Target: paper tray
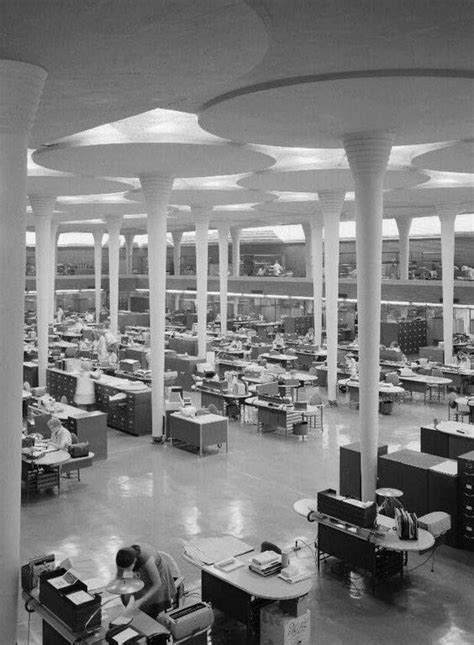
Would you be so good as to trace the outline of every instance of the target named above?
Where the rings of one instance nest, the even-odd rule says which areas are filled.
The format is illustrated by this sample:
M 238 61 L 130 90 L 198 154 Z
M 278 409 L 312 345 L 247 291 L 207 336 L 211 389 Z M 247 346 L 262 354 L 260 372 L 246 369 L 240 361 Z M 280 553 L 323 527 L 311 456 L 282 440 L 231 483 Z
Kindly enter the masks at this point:
M 311 572 L 302 572 L 297 575 L 290 578 L 286 577 L 284 577 L 281 573 L 277 576 L 286 582 L 291 584 L 305 580 L 311 577 Z

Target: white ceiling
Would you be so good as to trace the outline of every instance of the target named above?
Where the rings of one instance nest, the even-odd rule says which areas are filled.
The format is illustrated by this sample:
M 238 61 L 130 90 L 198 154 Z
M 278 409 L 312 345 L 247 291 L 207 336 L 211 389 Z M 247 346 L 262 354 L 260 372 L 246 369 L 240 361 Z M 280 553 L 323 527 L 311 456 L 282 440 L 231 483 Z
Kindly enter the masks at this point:
M 473 186 L 472 147 L 461 142 L 472 139 L 474 3 L 464 0 L 357 0 L 198 0 L 0 0 L 2 19 L 0 58 L 19 60 L 42 66 L 49 72 L 30 142 L 31 148 L 60 144 L 45 151 L 64 150 L 62 171 L 73 169 L 64 160 L 107 143 L 108 153 L 117 152 L 110 179 L 127 176 L 123 155 L 144 145 L 161 157 L 153 162 L 163 170 L 177 144 L 199 153 L 199 145 L 224 150 L 228 160 L 240 145 L 243 163 L 222 165 L 217 173 L 203 154 L 201 170 L 198 153 L 193 159 L 193 178 L 175 180 L 175 189 L 239 190 L 237 181 L 254 186 L 253 172 L 272 165 L 271 172 L 348 168 L 345 152 L 335 138 L 348 126 L 394 128 L 398 137 L 388 166 L 414 177 L 412 162 L 430 177 L 421 190 Z M 263 212 L 225 210 L 236 222 L 257 225 Z M 170 227 L 192 228 L 191 216 L 182 212 L 170 218 Z M 100 175 L 103 158 L 98 155 L 96 167 L 89 165 L 85 154 L 80 170 L 85 174 Z M 104 205 L 89 208 L 92 219 L 108 213 L 111 204 L 108 196 Z M 458 200 L 451 190 L 445 199 Z M 127 214 L 140 215 L 130 206 Z M 431 152 L 449 147 L 449 152 Z M 406 198 L 411 206 L 417 200 Z

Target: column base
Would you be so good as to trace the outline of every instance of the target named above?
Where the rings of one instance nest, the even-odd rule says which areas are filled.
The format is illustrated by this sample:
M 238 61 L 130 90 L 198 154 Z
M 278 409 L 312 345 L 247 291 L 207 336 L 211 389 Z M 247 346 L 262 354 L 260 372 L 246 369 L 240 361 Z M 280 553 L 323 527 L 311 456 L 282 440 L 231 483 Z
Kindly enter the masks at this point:
M 162 435 L 157 437 L 152 437 L 152 444 L 163 444 L 165 441 L 165 437 L 166 436 Z

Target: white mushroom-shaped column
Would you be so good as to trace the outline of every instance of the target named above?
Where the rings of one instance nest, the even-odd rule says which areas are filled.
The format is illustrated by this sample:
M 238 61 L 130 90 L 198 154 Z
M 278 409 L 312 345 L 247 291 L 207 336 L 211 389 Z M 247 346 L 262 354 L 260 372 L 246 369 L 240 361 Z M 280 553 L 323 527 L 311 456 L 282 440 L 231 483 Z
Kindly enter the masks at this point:
M 0 308 L 0 349 L 1 369 L 0 399 L 4 432 L 0 454 L 0 471 L 2 475 L 2 485 L 0 489 L 0 504 L 4 518 L 0 523 L 0 561 L 2 572 L 0 583 L 0 627 L 2 642 L 17 643 L 18 578 L 20 569 L 20 549 L 21 437 L 19 430 L 22 424 L 21 416 L 22 368 L 23 361 L 25 232 L 27 165 L 27 150 L 29 133 L 33 123 L 46 75 L 45 70 L 37 66 L 11 60 L 1 60 L 0 65 L 0 83 L 2 95 L 0 106 L 0 289 L 3 304 Z
M 274 162 L 272 157 L 249 149 L 243 146 L 236 146 L 224 143 L 186 143 L 151 140 L 147 135 L 146 140 L 131 142 L 94 144 L 83 141 L 81 145 L 50 146 L 34 153 L 35 161 L 47 167 L 88 174 L 139 178 L 144 198 L 148 224 L 148 237 L 151 345 L 150 355 L 152 375 L 152 436 L 154 441 L 161 441 L 163 434 L 164 396 L 164 372 L 167 216 L 168 207 L 175 177 L 213 176 L 219 174 L 234 174 L 240 172 L 265 168 Z M 121 130 L 127 131 L 125 124 Z

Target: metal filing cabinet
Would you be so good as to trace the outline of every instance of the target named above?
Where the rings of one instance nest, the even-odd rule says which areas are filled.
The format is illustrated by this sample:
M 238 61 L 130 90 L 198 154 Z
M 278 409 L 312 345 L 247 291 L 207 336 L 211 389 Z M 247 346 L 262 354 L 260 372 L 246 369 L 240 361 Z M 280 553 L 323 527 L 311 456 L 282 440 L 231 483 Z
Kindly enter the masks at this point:
M 378 487 L 394 487 L 404 492 L 402 500 L 406 509 L 420 516 L 429 513 L 429 474 L 430 468 L 445 461 L 444 457 L 437 456 L 410 450 L 402 450 L 378 457 Z
M 136 436 L 148 434 L 151 434 L 151 391 L 149 390 L 142 392 L 126 392 L 126 398 L 117 402 L 109 403 L 109 398 L 122 391 L 120 388 L 96 382 L 94 383 L 97 407 L 102 411 L 107 413 L 107 425 L 122 431 Z
M 361 498 L 361 466 L 360 443 L 357 442 L 340 447 L 340 468 L 339 491 L 340 495 L 352 497 L 359 499 Z M 378 456 L 387 454 L 388 449 L 387 445 L 378 444 Z
M 77 377 L 74 375 L 63 370 L 52 368 L 47 369 L 46 377 L 47 391 L 55 400 L 59 401 L 64 395 L 69 403 L 73 404 L 77 383 Z
M 458 457 L 457 461 L 458 465 L 458 478 L 459 482 L 458 499 L 458 545 L 462 548 L 474 551 L 474 451 L 471 451 Z
M 451 529 L 446 536 L 446 543 L 451 546 L 456 546 L 458 542 L 457 534 L 458 534 L 457 526 L 458 512 L 458 466 L 456 460 L 447 460 L 429 469 L 429 512 L 443 511 L 451 516 Z

